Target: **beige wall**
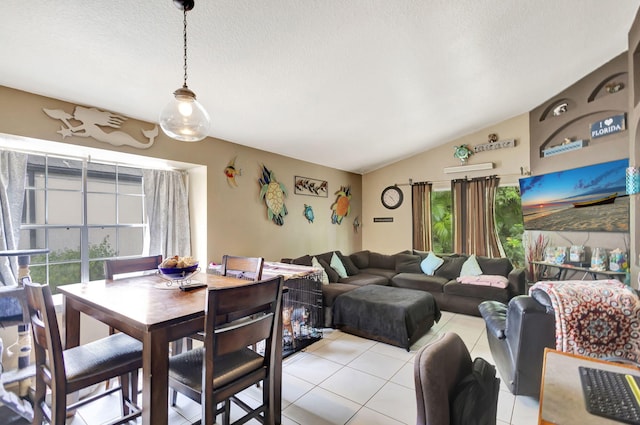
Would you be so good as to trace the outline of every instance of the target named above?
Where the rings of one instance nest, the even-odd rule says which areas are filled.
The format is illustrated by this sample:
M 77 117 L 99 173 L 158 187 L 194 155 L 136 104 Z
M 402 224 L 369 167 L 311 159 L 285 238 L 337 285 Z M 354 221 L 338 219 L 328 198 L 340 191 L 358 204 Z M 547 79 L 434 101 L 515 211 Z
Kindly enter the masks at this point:
M 528 114 L 523 114 L 458 139 L 446 143 L 439 147 L 427 151 L 364 175 L 363 180 L 363 246 L 371 250 L 390 253 L 412 248 L 411 193 L 408 183 L 410 178 L 414 182 L 427 181 L 432 182 L 434 190 L 450 188 L 450 180 L 458 178 L 470 178 L 496 174 L 501 177 L 501 184 L 517 184 L 520 176 L 520 167 L 529 168 L 529 119 Z M 473 147 L 487 142 L 490 133 L 497 133 L 499 140 L 516 139 L 516 147 L 472 154 L 467 164 L 493 162 L 495 169 L 489 170 L 448 174 L 444 174 L 444 167 L 460 166 L 460 160 L 454 157 L 454 147 L 463 144 Z M 380 202 L 381 191 L 386 187 L 395 184 L 408 184 L 401 187 L 404 194 L 404 203 L 395 210 L 387 210 Z M 393 223 L 373 223 L 374 217 L 393 217 Z
M 146 150 L 126 146 L 118 147 L 92 139 L 74 136 L 63 139 L 57 132 L 61 126 L 60 121 L 49 118 L 41 109 L 60 109 L 72 114 L 76 105 L 0 86 L 0 133 L 65 143 L 70 155 L 82 147 L 87 147 L 177 161 L 190 164 L 191 212 L 194 255 L 201 261 L 219 261 L 224 253 L 242 255 L 261 256 L 270 261 L 277 261 L 282 258 L 337 249 L 347 253 L 361 249 L 361 233 L 354 232 L 352 225 L 354 217 L 362 214 L 362 191 L 360 175 L 317 165 L 211 138 L 197 143 L 184 143 L 171 140 L 161 132 L 153 145 Z M 285 202 L 288 212 L 282 227 L 268 220 L 264 201 L 259 200 L 261 164 L 265 164 L 286 187 L 289 193 Z M 329 194 L 328 198 L 294 195 L 293 182 L 296 175 L 328 181 Z M 343 185 L 350 185 L 352 190 L 351 213 L 340 225 L 331 224 L 331 205 L 335 200 L 335 192 Z M 140 129 L 149 130 L 155 125 L 129 118 L 122 126 L 122 130 L 141 140 Z M 223 170 L 235 156 L 235 167 L 243 170 L 237 178 L 238 188 L 228 186 Z M 315 213 L 315 220 L 311 225 L 303 216 L 304 203 L 311 204 Z M 20 149 L 34 149 L 35 141 L 23 140 Z

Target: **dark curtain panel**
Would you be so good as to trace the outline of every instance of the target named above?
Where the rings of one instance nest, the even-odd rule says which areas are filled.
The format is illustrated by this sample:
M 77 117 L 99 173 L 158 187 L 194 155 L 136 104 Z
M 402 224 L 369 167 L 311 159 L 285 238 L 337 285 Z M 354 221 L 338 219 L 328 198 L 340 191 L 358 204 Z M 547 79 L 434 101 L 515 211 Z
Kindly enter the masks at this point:
M 480 255 L 490 257 L 498 257 L 502 256 L 495 224 L 495 197 L 500 177 L 494 176 L 466 180 L 453 180 L 451 184 L 452 202 L 454 229 L 454 252 Z
M 430 201 L 432 187 L 431 183 L 426 182 L 412 183 L 412 211 L 413 233 L 413 249 L 427 251 L 431 249 L 431 205 Z

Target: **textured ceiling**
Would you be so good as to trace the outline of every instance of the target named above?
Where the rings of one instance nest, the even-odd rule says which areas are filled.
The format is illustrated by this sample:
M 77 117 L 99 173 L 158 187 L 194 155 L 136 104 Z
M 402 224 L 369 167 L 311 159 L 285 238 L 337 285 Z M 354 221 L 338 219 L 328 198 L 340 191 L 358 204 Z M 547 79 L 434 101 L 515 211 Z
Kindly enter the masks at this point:
M 211 136 L 327 166 L 358 173 L 367 172 L 528 111 L 627 49 L 627 34 L 640 0 L 538 0 L 534 1 L 464 0 L 199 0 L 188 15 L 189 57 L 189 84 L 212 117 Z M 153 122 L 182 82 L 182 14 L 170 0 L 27 0 L 3 0 L 0 18 L 0 85 L 92 106 Z

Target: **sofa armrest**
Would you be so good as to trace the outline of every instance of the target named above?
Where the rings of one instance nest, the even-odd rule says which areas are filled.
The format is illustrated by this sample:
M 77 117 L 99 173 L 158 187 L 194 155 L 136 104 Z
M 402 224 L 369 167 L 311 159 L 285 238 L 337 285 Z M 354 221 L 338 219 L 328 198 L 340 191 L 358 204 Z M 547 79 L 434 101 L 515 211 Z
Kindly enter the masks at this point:
M 507 277 L 509 281 L 509 288 L 510 298 L 518 295 L 526 295 L 526 276 L 524 268 L 516 268 L 511 271 Z
M 478 307 L 481 315 L 485 322 L 487 331 L 499 340 L 505 339 L 506 322 L 507 314 L 507 305 L 497 301 L 483 301 Z

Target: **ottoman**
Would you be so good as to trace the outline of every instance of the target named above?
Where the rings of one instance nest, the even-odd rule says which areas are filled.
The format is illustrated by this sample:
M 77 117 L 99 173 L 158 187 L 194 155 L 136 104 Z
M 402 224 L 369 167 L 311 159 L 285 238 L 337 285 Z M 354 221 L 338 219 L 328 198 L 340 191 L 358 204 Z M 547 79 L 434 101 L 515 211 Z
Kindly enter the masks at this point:
M 433 324 L 439 320 L 441 315 L 438 307 L 432 295 L 424 291 L 376 285 L 367 285 L 340 295 L 335 299 L 333 309 L 333 327 L 349 333 L 382 342 L 402 347 L 409 351 L 411 345 L 429 330 Z

